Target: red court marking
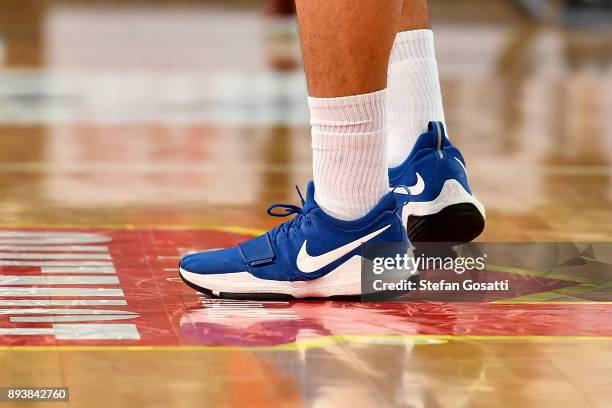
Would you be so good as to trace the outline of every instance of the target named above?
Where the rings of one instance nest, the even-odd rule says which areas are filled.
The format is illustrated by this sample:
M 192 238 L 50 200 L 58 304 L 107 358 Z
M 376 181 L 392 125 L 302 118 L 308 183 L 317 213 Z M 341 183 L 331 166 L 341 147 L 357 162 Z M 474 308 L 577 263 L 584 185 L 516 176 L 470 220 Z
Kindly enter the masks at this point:
M 127 302 L 126 306 L 40 306 L 44 308 L 117 310 L 137 313 L 133 319 L 92 322 L 72 322 L 67 324 L 92 325 L 118 324 L 134 326 L 139 339 L 58 339 L 52 334 L 8 334 L 5 329 L 52 329 L 56 323 L 38 322 L 10 322 L 11 316 L 43 316 L 39 314 L 27 315 L 10 312 L 35 306 L 0 306 L 9 313 L 0 315 L 0 345 L 42 346 L 47 345 L 112 345 L 167 346 L 190 345 L 229 346 L 269 346 L 290 343 L 304 338 L 332 335 L 460 335 L 483 336 L 612 336 L 612 325 L 609 318 L 612 308 L 610 304 L 565 305 L 557 304 L 536 304 L 508 305 L 484 303 L 417 303 L 405 302 L 383 303 L 359 303 L 328 301 L 263 302 L 228 301 L 203 298 L 180 281 L 176 269 L 180 254 L 192 249 L 209 249 L 232 245 L 245 239 L 245 235 L 215 231 L 176 231 L 142 229 L 138 230 L 57 230 L 54 232 L 92 232 L 110 237 L 111 241 L 102 245 L 108 246 L 120 284 L 38 285 L 36 289 L 53 288 L 92 288 L 121 289 Z M 0 275 L 55 276 L 112 276 L 114 274 L 42 273 L 40 267 L 0 266 Z M 87 296 L 83 297 L 12 297 L 3 292 L 1 300 L 122 299 L 118 297 Z M 531 285 L 530 291 L 550 289 L 550 281 L 542 287 Z M 10 286 L 27 288 L 31 286 L 3 284 L 0 291 Z M 555 282 L 556 287 L 567 286 L 568 282 Z

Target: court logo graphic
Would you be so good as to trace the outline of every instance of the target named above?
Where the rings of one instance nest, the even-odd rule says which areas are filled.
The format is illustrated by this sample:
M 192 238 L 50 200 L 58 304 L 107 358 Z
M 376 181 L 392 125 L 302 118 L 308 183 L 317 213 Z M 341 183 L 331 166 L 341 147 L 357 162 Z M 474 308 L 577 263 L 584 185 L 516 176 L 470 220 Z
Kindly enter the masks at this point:
M 0 326 L 0 340 L 6 336 L 49 336 L 57 340 L 139 340 L 140 336 L 137 324 L 116 322 L 138 318 L 139 314 L 128 310 L 112 308 L 127 305 L 108 246 L 112 238 L 102 234 L 83 232 L 0 231 L 0 308 L 0 312 L 8 321 Z

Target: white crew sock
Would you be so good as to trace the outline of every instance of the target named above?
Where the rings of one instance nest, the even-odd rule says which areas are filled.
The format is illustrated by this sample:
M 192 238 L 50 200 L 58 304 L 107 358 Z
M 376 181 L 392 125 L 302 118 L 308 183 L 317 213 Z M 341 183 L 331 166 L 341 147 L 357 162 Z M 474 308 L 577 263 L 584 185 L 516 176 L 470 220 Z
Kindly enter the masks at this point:
M 315 188 L 315 200 L 324 211 L 333 217 L 344 220 L 352 220 L 360 218 L 369 212 L 388 191 L 389 186 L 386 157 L 387 153 L 385 129 L 386 119 L 386 89 L 376 92 L 360 95 L 331 98 L 319 98 L 309 97 L 308 102 L 311 116 L 314 182 Z
M 435 57 L 433 34 L 432 30 L 426 29 L 397 32 L 391 53 L 388 69 L 388 162 L 389 167 L 396 167 L 405 160 L 410 152 L 416 140 L 422 133 L 426 132 L 429 121 L 444 121 L 444 115 L 437 64 Z

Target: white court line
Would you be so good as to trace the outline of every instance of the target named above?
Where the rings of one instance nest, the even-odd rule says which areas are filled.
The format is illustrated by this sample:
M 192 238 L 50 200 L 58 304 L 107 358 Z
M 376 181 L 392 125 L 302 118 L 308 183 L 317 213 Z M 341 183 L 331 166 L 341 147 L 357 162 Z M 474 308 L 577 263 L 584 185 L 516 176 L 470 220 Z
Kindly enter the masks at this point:
M 74 322 L 97 321 L 124 320 L 132 319 L 139 316 L 137 315 L 94 315 L 90 316 L 80 315 L 74 315 L 72 316 L 11 316 L 10 321 L 14 323 L 27 323 L 44 322 L 48 323 L 59 322 Z
M 137 316 L 138 314 L 133 312 L 121 310 L 116 310 L 112 309 L 108 310 L 104 309 L 60 309 L 38 308 L 28 308 L 26 309 L 0 309 L 0 315 L 24 315 L 33 314 L 56 315 L 128 315 Z
M 88 259 L 101 260 L 112 260 L 110 254 L 106 253 L 35 253 L 20 253 L 0 252 L 0 259 L 5 260 L 27 259 L 38 260 L 51 260 L 55 259 L 68 260 L 84 260 Z
M 43 245 L 66 244 L 79 243 L 83 244 L 92 243 L 105 243 L 111 241 L 111 239 L 107 237 L 85 237 L 81 238 L 67 237 L 57 237 L 41 236 L 39 237 L 18 237 L 0 238 L 0 245 Z
M 31 245 L 27 246 L 19 245 L 0 245 L 0 251 L 15 251 L 24 252 L 28 251 L 41 252 L 108 252 L 108 246 L 89 245 L 91 246 L 83 245 Z
M 78 297 L 92 296 L 99 297 L 119 297 L 123 298 L 124 294 L 122 289 L 108 288 L 54 288 L 32 287 L 0 287 L 0 297 L 47 297 L 58 296 L 67 297 L 71 296 Z
M 45 299 L 24 299 L 6 300 L 0 299 L 0 307 L 13 306 L 126 306 L 128 301 L 121 299 L 78 299 L 74 300 L 64 299 L 51 300 Z
M 110 237 L 95 233 L 78 232 L 38 231 L 16 231 L 12 230 L 0 231 L 0 245 L 24 245 L 77 244 L 79 245 L 93 243 L 105 243 L 111 241 Z
M 0 328 L 0 335 L 53 335 L 56 339 L 65 340 L 140 340 L 139 332 L 134 324 L 96 324 L 88 323 L 86 324 L 53 324 L 53 328 Z
M 44 273 L 93 273 L 103 273 L 112 274 L 116 273 L 116 269 L 113 267 L 104 267 L 94 266 L 82 267 L 74 266 L 76 267 L 64 266 L 41 266 L 41 272 Z
M 51 266 L 91 266 L 112 267 L 114 263 L 103 261 L 22 261 L 0 260 L 0 266 L 26 266 L 30 267 Z
M 66 284 L 70 285 L 91 284 L 118 284 L 119 280 L 117 276 L 41 276 L 19 275 L 0 275 L 0 285 L 59 285 Z
M 57 238 L 61 237 L 66 238 L 84 238 L 82 239 L 91 238 L 101 238 L 110 239 L 104 236 L 97 233 L 89 232 L 82 232 L 60 231 L 30 231 L 8 230 L 0 230 L 0 237 L 5 238 Z
M 51 328 L 0 328 L 0 336 L 7 336 L 14 335 L 12 336 L 21 335 L 53 335 L 55 331 Z

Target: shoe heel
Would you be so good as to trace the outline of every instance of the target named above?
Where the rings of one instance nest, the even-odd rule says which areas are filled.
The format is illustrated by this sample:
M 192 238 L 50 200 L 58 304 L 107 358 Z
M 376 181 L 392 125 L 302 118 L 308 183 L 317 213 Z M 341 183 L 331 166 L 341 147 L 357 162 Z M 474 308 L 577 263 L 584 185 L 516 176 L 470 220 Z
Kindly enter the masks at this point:
M 406 228 L 410 242 L 442 242 L 463 243 L 470 242 L 481 234 L 484 229 L 485 223 L 485 219 L 475 205 L 470 203 L 458 203 L 447 207 L 435 214 L 419 216 L 413 215 L 408 216 Z

